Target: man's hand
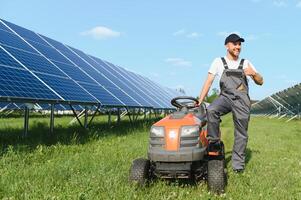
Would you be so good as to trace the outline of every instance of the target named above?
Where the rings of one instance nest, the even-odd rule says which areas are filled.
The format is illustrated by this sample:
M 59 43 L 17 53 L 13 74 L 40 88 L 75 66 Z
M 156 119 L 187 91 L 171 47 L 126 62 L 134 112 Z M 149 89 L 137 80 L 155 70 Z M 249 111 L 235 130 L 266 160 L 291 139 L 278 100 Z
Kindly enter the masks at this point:
M 247 76 L 251 76 L 252 77 L 256 75 L 256 73 L 252 67 L 251 68 L 250 64 L 248 64 L 248 67 L 244 69 L 244 71 Z
M 263 83 L 263 78 L 260 74 L 255 72 L 254 70 L 250 65 L 249 63 L 248 66 L 245 70 L 244 68 L 244 71 L 246 75 L 251 77 L 257 85 L 262 85 Z

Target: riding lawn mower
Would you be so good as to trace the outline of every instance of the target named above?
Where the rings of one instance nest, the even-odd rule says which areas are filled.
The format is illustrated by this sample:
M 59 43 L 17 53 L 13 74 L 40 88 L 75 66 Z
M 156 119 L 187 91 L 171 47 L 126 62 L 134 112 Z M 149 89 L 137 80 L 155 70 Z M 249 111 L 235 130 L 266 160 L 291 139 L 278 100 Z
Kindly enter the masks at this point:
M 189 179 L 194 181 L 198 181 L 203 179 L 207 180 L 209 190 L 216 193 L 223 193 L 225 190 L 227 176 L 226 173 L 224 146 L 220 141 L 221 147 L 219 151 L 212 151 L 209 143 L 206 138 L 207 134 L 206 121 L 206 106 L 203 102 L 200 106 L 196 98 L 184 96 L 180 96 L 171 100 L 171 104 L 177 108 L 177 110 L 159 121 L 152 125 L 150 132 L 148 155 L 148 159 L 140 158 L 133 161 L 130 171 L 129 180 L 136 183 L 140 186 L 145 186 L 151 180 L 155 178 L 170 179 Z

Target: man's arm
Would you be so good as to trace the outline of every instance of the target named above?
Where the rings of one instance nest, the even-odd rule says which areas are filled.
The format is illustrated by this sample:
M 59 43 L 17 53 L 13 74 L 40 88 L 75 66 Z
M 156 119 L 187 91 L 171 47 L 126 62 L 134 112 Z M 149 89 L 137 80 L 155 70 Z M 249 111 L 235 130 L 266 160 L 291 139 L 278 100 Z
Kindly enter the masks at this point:
M 199 104 L 201 104 L 207 95 L 210 88 L 214 80 L 214 76 L 215 77 L 213 74 L 209 73 L 208 74 L 207 78 L 204 84 L 201 92 L 199 98 Z
M 246 75 L 251 77 L 257 85 L 263 85 L 263 78 L 259 73 L 255 72 L 253 68 L 252 68 L 249 63 L 248 66 L 245 70 L 244 68 L 244 71 Z

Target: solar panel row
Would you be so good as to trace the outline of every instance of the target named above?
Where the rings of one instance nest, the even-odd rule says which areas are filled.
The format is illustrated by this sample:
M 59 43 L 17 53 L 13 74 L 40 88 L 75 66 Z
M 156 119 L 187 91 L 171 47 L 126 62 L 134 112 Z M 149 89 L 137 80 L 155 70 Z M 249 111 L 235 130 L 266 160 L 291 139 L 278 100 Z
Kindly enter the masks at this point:
M 256 103 L 252 105 L 252 110 L 251 110 L 253 114 L 275 115 L 300 115 L 301 113 L 301 83 L 299 83 L 294 86 L 278 92 L 269 96 L 262 100 L 257 102 Z
M 128 71 L 123 68 L 93 56 L 88 55 L 81 51 L 44 36 L 11 23 L 0 19 L 0 97 L 5 98 L 11 97 L 24 99 L 48 100 L 61 102 L 88 103 L 99 103 L 105 106 L 121 106 L 142 107 L 165 108 L 171 108 L 170 101 L 171 98 L 180 95 L 175 91 L 161 86 L 145 77 L 132 72 Z

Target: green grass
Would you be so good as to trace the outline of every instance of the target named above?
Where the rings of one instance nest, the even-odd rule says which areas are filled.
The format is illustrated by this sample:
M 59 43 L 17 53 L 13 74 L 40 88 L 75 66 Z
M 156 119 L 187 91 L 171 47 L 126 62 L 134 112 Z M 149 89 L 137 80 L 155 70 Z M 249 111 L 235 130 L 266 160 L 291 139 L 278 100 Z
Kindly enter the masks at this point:
M 250 124 L 246 171 L 240 175 L 234 174 L 231 170 L 231 151 L 233 143 L 233 128 L 231 116 L 226 116 L 222 123 L 222 133 L 226 148 L 226 155 L 228 171 L 228 182 L 226 194 L 219 196 L 209 193 L 205 182 L 194 184 L 165 181 L 160 180 L 156 181 L 146 188 L 138 188 L 128 183 L 128 173 L 132 160 L 139 157 L 146 157 L 148 142 L 148 130 L 152 122 L 138 122 L 132 127 L 127 120 L 118 125 L 109 126 L 102 117 L 98 117 L 89 132 L 83 130 L 77 125 L 67 126 L 72 117 L 56 118 L 55 135 L 49 135 L 49 118 L 31 117 L 30 134 L 27 138 L 22 138 L 23 118 L 0 118 L 0 142 L 1 146 L 0 159 L 0 199 L 234 199 L 301 199 L 301 121 L 293 121 L 286 123 L 282 120 L 261 118 L 252 118 Z

